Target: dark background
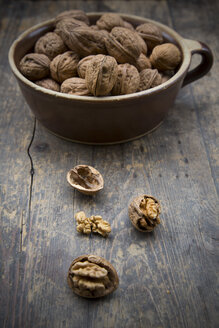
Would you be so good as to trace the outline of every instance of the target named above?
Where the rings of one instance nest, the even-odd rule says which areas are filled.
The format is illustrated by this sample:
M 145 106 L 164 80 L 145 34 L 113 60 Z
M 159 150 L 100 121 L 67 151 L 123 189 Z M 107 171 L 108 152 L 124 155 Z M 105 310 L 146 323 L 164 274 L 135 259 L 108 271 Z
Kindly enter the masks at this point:
M 214 328 L 218 327 L 218 297 L 217 293 L 218 263 L 217 248 L 219 172 L 218 135 L 218 100 L 219 1 L 175 1 L 171 0 L 155 1 L 137 1 L 0 1 L 0 166 L 0 212 L 1 218 L 0 241 L 0 303 L 0 327 L 32 327 L 59 327 L 132 328 L 136 327 L 177 328 Z M 128 13 L 150 18 L 168 25 L 184 37 L 205 42 L 213 50 L 215 61 L 212 70 L 203 78 L 181 90 L 164 123 L 154 132 L 136 141 L 114 146 L 85 146 L 64 141 L 50 134 L 37 122 L 24 101 L 17 84 L 10 70 L 7 57 L 9 47 L 16 37 L 32 25 L 52 17 L 64 10 L 73 8 L 89 11 L 107 11 Z M 104 257 L 114 265 L 120 277 L 120 286 L 114 294 L 99 300 L 88 300 L 75 296 L 65 282 L 69 265 L 74 258 L 85 253 L 93 253 Z M 161 223 L 152 234 L 142 234 L 133 228 L 128 218 L 127 207 L 132 198 L 142 193 L 152 194 L 160 200 L 162 206 Z M 95 197 L 87 197 L 72 190 L 66 181 L 66 172 L 80 162 L 94 166 L 104 175 L 105 189 Z M 110 221 L 113 231 L 107 240 L 97 236 L 88 237 L 79 235 L 75 230 L 74 213 L 83 209 L 88 215 L 99 214 Z M 194 58 L 193 65 L 199 63 L 199 58 Z

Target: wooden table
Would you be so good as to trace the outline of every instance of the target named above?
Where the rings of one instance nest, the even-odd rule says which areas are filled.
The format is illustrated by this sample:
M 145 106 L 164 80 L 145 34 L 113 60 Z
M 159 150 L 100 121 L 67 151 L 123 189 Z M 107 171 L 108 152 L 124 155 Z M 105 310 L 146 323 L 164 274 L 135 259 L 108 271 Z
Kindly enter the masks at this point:
M 0 175 L 1 247 L 1 292 L 0 327 L 31 327 L 115 328 L 154 327 L 177 328 L 218 327 L 216 282 L 217 276 L 217 233 L 219 176 L 218 135 L 218 54 L 219 50 L 218 35 L 219 1 L 181 1 L 1 1 L 0 18 L 0 60 L 1 74 L 0 97 L 1 110 L 0 133 L 1 147 L 0 151 L 1 165 Z M 47 19 L 68 8 L 79 8 L 88 11 L 110 11 L 131 13 L 154 19 L 172 27 L 184 37 L 204 41 L 211 47 L 215 56 L 215 65 L 206 77 L 182 89 L 165 122 L 154 132 L 138 140 L 124 144 L 111 146 L 85 146 L 64 141 L 50 134 L 35 120 L 23 98 L 9 67 L 7 56 L 9 46 L 20 33 L 34 24 Z M 116 267 L 120 278 L 120 284 L 117 291 L 104 299 L 88 300 L 75 296 L 66 283 L 66 276 L 69 265 L 74 258 L 85 253 L 95 254 L 105 257 Z M 143 234 L 133 228 L 127 214 L 127 207 L 132 198 L 142 193 L 152 194 L 160 200 L 162 207 L 162 223 L 152 234 Z M 105 189 L 93 198 L 74 191 L 66 182 L 66 172 L 81 162 L 95 167 L 104 175 Z M 107 239 L 93 235 L 89 237 L 77 233 L 74 214 L 83 209 L 88 215 L 99 214 L 110 221 L 112 228 L 111 236 Z

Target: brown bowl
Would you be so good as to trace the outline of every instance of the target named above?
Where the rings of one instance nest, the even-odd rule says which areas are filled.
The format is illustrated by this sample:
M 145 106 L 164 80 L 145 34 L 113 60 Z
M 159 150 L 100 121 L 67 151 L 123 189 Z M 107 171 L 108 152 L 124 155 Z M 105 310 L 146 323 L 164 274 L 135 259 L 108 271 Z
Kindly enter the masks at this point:
M 158 26 L 162 31 L 165 41 L 174 43 L 181 49 L 183 60 L 181 66 L 175 75 L 170 79 L 164 83 L 151 89 L 132 94 L 119 96 L 95 97 L 68 95 L 43 88 L 30 81 L 21 74 L 19 70 L 19 63 L 21 59 L 26 53 L 31 52 L 37 39 L 44 34 L 54 28 L 54 19 L 42 23 L 34 26 L 27 30 L 14 41 L 9 51 L 9 62 L 12 70 L 18 82 L 24 97 L 37 119 L 50 131 L 58 136 L 77 142 L 95 144 L 109 144 L 125 142 L 142 136 L 159 126 L 164 119 L 169 109 L 174 102 L 178 92 L 181 87 L 198 79 L 206 74 L 210 69 L 213 63 L 213 56 L 211 50 L 204 44 L 200 42 L 183 38 L 172 29 L 155 21 L 131 15 L 120 14 L 124 19 L 135 26 L 147 22 L 151 22 Z M 202 62 L 195 68 L 189 72 L 188 71 L 193 53 L 202 55 Z M 89 13 L 88 15 L 92 25 L 104 13 Z

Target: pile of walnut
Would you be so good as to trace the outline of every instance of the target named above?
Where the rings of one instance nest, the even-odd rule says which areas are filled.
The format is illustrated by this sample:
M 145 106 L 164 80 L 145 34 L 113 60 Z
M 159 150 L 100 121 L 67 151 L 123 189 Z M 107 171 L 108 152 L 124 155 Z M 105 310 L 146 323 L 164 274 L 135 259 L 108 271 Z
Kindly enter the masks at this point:
M 35 44 L 34 53 L 30 53 L 24 56 L 20 62 L 20 70 L 23 75 L 41 87 L 68 94 L 84 96 L 94 96 L 123 95 L 141 91 L 155 87 L 165 82 L 174 75 L 181 62 L 181 52 L 173 43 L 165 43 L 160 29 L 152 23 L 145 23 L 135 27 L 117 14 L 113 13 L 107 13 L 101 16 L 95 25 L 89 25 L 89 18 L 85 13 L 79 10 L 71 10 L 62 13 L 56 17 L 54 30 L 40 37 Z
M 111 231 L 111 227 L 109 223 L 107 221 L 103 220 L 101 216 L 98 215 L 94 216 L 94 215 L 89 218 L 87 217 L 83 211 L 82 211 L 75 213 L 75 218 L 77 222 L 77 231 L 86 234 L 90 234 L 92 230 L 92 232 L 98 233 L 104 237 L 107 237 Z

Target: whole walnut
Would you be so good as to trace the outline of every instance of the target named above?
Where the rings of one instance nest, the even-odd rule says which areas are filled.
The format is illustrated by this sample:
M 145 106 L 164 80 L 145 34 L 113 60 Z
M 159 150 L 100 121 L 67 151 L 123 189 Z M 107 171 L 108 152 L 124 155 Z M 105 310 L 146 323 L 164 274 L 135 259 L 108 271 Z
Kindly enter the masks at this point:
M 38 85 L 47 89 L 48 89 L 59 92 L 60 90 L 60 86 L 57 82 L 50 78 L 47 78 L 34 82 Z
M 66 80 L 61 84 L 61 92 L 73 95 L 86 96 L 90 96 L 91 94 L 87 88 L 86 83 L 85 85 L 85 80 L 77 77 L 73 77 Z
M 136 32 L 126 28 L 122 27 L 114 27 L 105 42 L 108 53 L 116 59 L 118 63 L 122 63 L 120 64 L 127 63 L 134 64 L 142 51 L 142 45 L 141 45 L 136 37 Z
M 86 72 L 85 79 L 87 87 L 91 93 L 95 96 L 104 96 L 109 94 L 113 87 L 116 81 L 118 73 L 118 66 L 116 61 L 114 57 L 103 55 L 97 55 L 90 61 L 87 67 Z
M 77 67 L 79 60 L 80 59 L 78 55 L 71 51 L 68 51 L 64 53 L 55 57 L 50 64 L 50 70 L 52 78 L 58 82 L 61 83 L 65 80 L 72 77 L 77 76 Z
M 64 42 L 65 42 L 67 46 L 69 44 L 64 41 L 70 39 L 70 36 L 73 30 L 78 27 L 88 27 L 86 23 L 82 21 L 74 19 L 75 18 L 65 18 L 56 23 L 56 27 L 54 32 L 61 37 Z
M 61 13 L 55 18 L 55 22 L 56 24 L 62 20 L 68 18 L 68 19 L 72 19 L 72 18 L 77 20 L 82 21 L 88 25 L 89 25 L 89 19 L 87 15 L 83 11 L 79 10 L 68 10 L 70 11 L 65 11 Z
M 70 288 L 72 288 L 73 292 L 80 296 L 90 298 L 96 298 L 105 296 L 111 293 L 116 290 L 119 284 L 119 279 L 116 271 L 112 264 L 105 260 L 105 259 L 95 255 L 82 255 L 74 260 L 71 264 L 68 273 L 67 281 Z
M 159 216 L 161 211 L 160 203 L 159 202 L 155 197 L 146 195 L 141 195 L 137 197 L 133 199 L 133 200 L 129 206 L 128 211 L 130 219 L 135 228 L 143 232 L 149 232 L 153 231 L 156 226 L 156 225 L 160 224 L 160 220 Z
M 146 56 L 147 52 L 147 45 L 141 36 L 136 32 L 134 33 L 136 33 L 136 37 L 139 44 L 141 48 L 141 53 L 145 54 Z
M 147 58 L 143 53 L 141 54 L 140 55 L 136 61 L 135 66 L 138 70 L 139 72 L 145 69 L 150 68 L 151 68 L 151 63 L 149 59 L 150 58 Z
M 124 27 L 124 22 L 123 20 L 118 14 L 114 13 L 105 13 L 107 14 L 103 14 L 96 23 L 96 24 L 100 30 L 106 30 L 110 32 L 112 29 L 113 28 L 118 26 L 123 27 Z
M 67 27 L 69 26 L 65 26 L 65 29 L 62 30 L 62 37 L 64 41 L 70 49 L 82 57 L 98 54 L 105 54 L 106 52 L 105 44 L 103 36 L 101 32 L 100 31 L 96 31 L 87 26 L 83 26 L 74 28 L 72 30 Z
M 49 68 L 50 64 L 50 60 L 47 56 L 43 54 L 29 53 L 22 58 L 19 65 L 21 73 L 26 77 L 31 80 L 33 81 L 42 79 L 48 76 L 50 71 Z
M 157 69 L 146 69 L 140 72 L 140 82 L 138 90 L 139 91 L 147 90 L 147 89 L 155 87 L 161 84 L 162 82 L 162 78 Z
M 161 71 L 169 70 L 173 70 L 180 64 L 181 60 L 181 55 L 180 51 L 174 44 L 170 43 L 165 43 L 154 48 L 150 57 L 150 60 L 153 66 L 154 67 Z
M 111 92 L 112 95 L 123 95 L 133 93 L 137 90 L 139 86 L 140 78 L 139 74 L 136 68 L 133 66 L 129 64 L 121 64 L 119 65 L 118 66 L 118 74 L 116 82 Z
M 160 44 L 163 42 L 163 38 L 162 33 L 159 28 L 155 25 L 151 23 L 146 23 L 139 25 L 136 29 L 136 30 L 139 34 L 145 41 L 147 44 L 149 50 L 152 50 L 155 46 Z
M 51 60 L 58 55 L 66 51 L 68 49 L 67 48 L 62 40 L 60 36 L 53 32 L 48 32 L 37 40 L 36 44 L 34 49 L 35 53 L 41 53 L 47 55 Z
M 85 79 L 86 70 L 88 65 L 90 62 L 95 56 L 96 55 L 91 55 L 86 57 L 85 57 L 79 61 L 78 65 L 77 66 L 77 70 L 79 77 Z

